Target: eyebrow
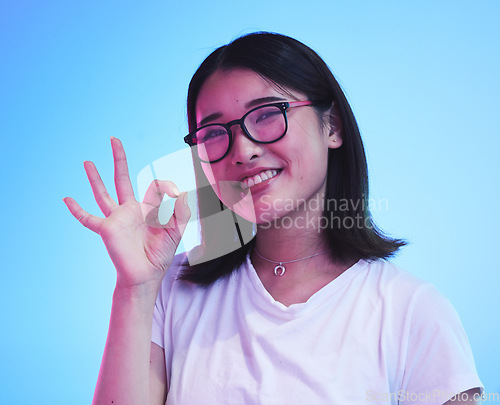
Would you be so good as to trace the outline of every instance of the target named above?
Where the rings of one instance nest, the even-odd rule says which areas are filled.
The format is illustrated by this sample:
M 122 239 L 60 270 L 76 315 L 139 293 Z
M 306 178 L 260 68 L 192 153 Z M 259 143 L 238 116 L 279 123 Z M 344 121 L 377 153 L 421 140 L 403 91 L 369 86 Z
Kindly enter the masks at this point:
M 263 104 L 270 103 L 274 102 L 285 101 L 285 99 L 280 97 L 272 96 L 267 96 L 269 97 L 264 97 L 252 100 L 245 105 L 245 108 L 249 109 L 256 106 Z
M 285 99 L 280 97 L 272 96 L 263 97 L 252 100 L 245 104 L 245 109 L 250 109 L 257 106 L 268 103 L 276 102 L 285 101 Z M 220 112 L 215 113 L 211 114 L 204 118 L 199 122 L 197 126 L 200 127 L 210 122 L 219 119 L 224 115 Z

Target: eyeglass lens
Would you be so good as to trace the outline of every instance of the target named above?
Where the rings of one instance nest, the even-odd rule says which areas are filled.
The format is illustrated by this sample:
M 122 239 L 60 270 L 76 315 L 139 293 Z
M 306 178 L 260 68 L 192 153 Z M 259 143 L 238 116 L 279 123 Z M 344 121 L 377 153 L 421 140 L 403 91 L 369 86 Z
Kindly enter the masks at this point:
M 286 124 L 284 111 L 277 106 L 263 106 L 249 113 L 244 119 L 243 124 L 251 138 L 255 141 L 265 143 L 275 141 L 285 134 Z M 200 129 L 196 133 L 196 147 L 198 155 L 202 161 L 213 162 L 222 158 L 228 151 L 230 144 L 230 138 L 227 128 L 221 125 L 213 124 Z

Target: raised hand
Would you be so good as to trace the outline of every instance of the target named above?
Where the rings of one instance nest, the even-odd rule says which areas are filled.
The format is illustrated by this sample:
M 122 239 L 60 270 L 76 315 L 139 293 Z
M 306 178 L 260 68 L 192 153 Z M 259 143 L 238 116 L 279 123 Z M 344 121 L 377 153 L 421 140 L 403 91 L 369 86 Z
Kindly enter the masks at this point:
M 136 201 L 130 180 L 125 152 L 119 139 L 111 137 L 114 162 L 114 178 L 118 202 L 114 201 L 107 191 L 93 162 L 85 162 L 84 166 L 97 203 L 104 214 L 104 218 L 85 212 L 74 199 L 67 197 L 63 199 L 73 216 L 81 222 L 84 226 L 100 235 L 117 270 L 117 287 L 130 288 L 147 284 L 160 282 L 171 263 L 174 255 L 190 216 L 190 211 L 187 205 L 187 194 L 179 192 L 173 182 L 156 180 L 151 184 L 142 203 Z M 177 199 L 174 206 L 174 212 L 167 224 L 161 225 L 158 221 L 158 210 L 164 194 Z

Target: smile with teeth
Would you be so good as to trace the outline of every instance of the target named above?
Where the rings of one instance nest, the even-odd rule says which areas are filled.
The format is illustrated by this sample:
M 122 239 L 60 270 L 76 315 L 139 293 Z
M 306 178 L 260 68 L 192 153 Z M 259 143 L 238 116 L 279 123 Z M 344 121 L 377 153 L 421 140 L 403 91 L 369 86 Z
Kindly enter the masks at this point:
M 272 169 L 270 170 L 266 170 L 259 173 L 253 176 L 245 178 L 241 183 L 241 186 L 244 190 L 249 188 L 266 180 L 268 180 L 276 176 L 279 172 L 278 170 Z

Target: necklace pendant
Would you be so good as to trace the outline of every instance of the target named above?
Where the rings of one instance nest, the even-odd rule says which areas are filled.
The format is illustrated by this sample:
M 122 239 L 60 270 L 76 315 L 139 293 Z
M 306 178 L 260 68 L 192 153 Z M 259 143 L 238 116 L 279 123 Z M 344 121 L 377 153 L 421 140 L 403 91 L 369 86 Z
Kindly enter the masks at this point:
M 280 276 L 280 277 L 284 275 L 286 270 L 284 264 L 283 266 L 283 262 L 279 262 L 279 263 L 274 269 L 274 273 L 276 276 Z

